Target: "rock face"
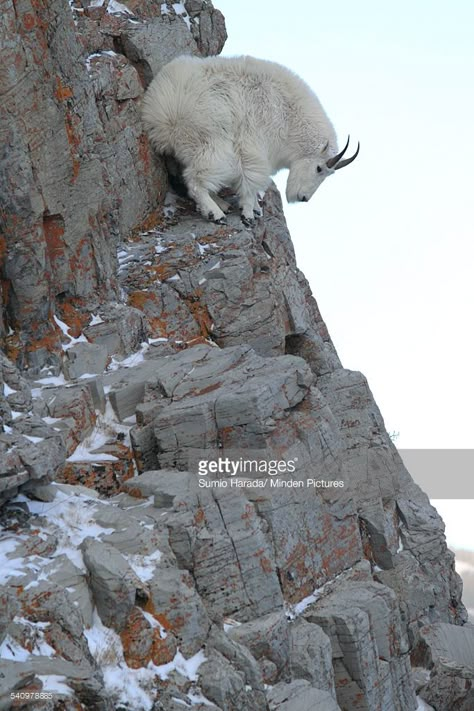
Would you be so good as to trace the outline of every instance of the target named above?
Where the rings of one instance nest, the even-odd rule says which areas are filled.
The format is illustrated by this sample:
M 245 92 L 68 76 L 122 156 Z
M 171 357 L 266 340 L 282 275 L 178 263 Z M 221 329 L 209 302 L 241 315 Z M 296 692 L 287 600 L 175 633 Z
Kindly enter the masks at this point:
M 23 368 L 38 371 L 47 364 L 58 364 L 61 336 L 53 317 L 63 315 L 74 330 L 87 326 L 87 315 L 104 303 L 118 300 L 116 244 L 139 226 L 161 202 L 167 187 L 163 165 L 153 159 L 139 120 L 139 102 L 147 82 L 160 67 L 180 53 L 219 52 L 226 37 L 222 16 L 207 2 L 192 2 L 193 32 L 188 29 L 184 19 L 157 3 L 132 2 L 129 7 L 111 2 L 97 8 L 89 2 L 57 0 L 48 3 L 13 0 L 3 7 L 0 40 L 3 71 L 1 80 L 0 138 L 2 143 L 0 193 L 3 234 L 0 249 L 4 298 L 2 331 L 9 356 Z
M 143 0 L 118 3 L 12 0 L 2 10 L 0 48 L 5 71 L 0 79 L 1 209 L 0 374 L 0 709 L 11 707 L 11 694 L 55 691 L 52 700 L 37 699 L 30 708 L 147 709 L 213 708 L 217 711 L 415 710 L 417 692 L 437 709 L 472 707 L 472 641 L 452 555 L 446 548 L 443 523 L 423 492 L 413 482 L 390 439 L 364 376 L 343 368 L 305 278 L 298 269 L 278 194 L 272 186 L 264 197 L 264 216 L 253 229 L 244 229 L 234 207 L 225 226 L 211 224 L 194 213 L 192 204 L 168 192 L 164 165 L 151 152 L 139 121 L 140 97 L 153 74 L 178 53 L 218 54 L 226 38 L 223 15 L 206 0 L 156 4 Z

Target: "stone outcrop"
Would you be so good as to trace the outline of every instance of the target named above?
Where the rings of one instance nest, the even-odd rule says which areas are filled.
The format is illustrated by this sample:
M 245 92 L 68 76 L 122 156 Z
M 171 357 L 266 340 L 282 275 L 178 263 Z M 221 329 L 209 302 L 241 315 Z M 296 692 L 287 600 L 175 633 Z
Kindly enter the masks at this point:
M 11 694 L 53 692 L 52 700 L 37 696 L 24 708 L 171 711 L 188 707 L 226 711 L 415 711 L 417 693 L 439 711 L 472 707 L 472 634 L 461 599 L 461 583 L 446 545 L 442 520 L 403 466 L 363 375 L 343 368 L 307 282 L 297 265 L 278 192 L 271 186 L 263 199 L 263 218 L 250 230 L 242 225 L 232 195 L 227 225 L 216 225 L 199 218 L 190 202 L 167 191 L 165 165 L 152 153 L 139 121 L 140 99 L 152 75 L 176 54 L 218 54 L 226 38 L 223 15 L 207 0 L 180 3 L 116 2 L 9 0 L 0 19 L 0 51 L 6 71 L 0 79 L 0 212 L 1 216 L 0 373 L 0 709 L 11 708 Z M 241 468 L 215 474 L 223 461 Z
M 163 165 L 152 157 L 139 120 L 139 102 L 147 83 L 158 69 L 180 53 L 219 53 L 226 37 L 222 15 L 208 2 L 191 2 L 192 32 L 171 5 L 132 1 L 128 7 L 109 1 L 98 7 L 85 0 L 41 2 L 10 0 L 4 4 L 0 29 L 2 66 L 9 67 L 0 80 L 0 134 L 2 149 L 0 177 L 0 209 L 3 231 L 0 247 L 4 299 L 2 333 L 8 355 L 20 366 L 37 372 L 47 365 L 58 367 L 61 353 L 61 335 L 53 316 L 64 317 L 74 332 L 88 325 L 90 314 L 102 304 L 118 300 L 116 244 L 145 221 L 161 202 L 167 189 Z
M 419 685 L 418 693 L 423 699 L 435 708 L 454 708 L 466 711 L 474 705 L 474 627 L 470 624 L 463 627 L 454 626 L 443 623 L 438 623 L 421 629 L 420 634 L 422 642 L 418 651 L 417 663 L 430 671 Z

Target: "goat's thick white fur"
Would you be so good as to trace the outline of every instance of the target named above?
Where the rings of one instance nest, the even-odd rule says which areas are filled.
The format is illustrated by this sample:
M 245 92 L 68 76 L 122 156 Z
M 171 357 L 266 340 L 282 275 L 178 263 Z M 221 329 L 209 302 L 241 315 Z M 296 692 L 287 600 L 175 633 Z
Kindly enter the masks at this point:
M 219 57 L 202 58 L 181 56 L 167 64 L 151 82 L 143 100 L 143 119 L 153 145 L 160 154 L 175 156 L 183 166 L 183 177 L 190 195 L 195 201 L 199 210 L 211 220 L 220 221 L 225 215 L 214 196 L 225 186 L 234 189 L 238 194 L 243 219 L 250 222 L 259 214 L 258 193 L 266 189 L 273 174 L 284 168 L 290 168 L 286 192 L 288 202 L 309 200 L 324 179 L 335 170 L 326 166 L 326 161 L 337 153 L 336 136 L 332 125 L 313 91 L 296 75 L 284 67 L 272 62 L 248 57 L 227 58 Z

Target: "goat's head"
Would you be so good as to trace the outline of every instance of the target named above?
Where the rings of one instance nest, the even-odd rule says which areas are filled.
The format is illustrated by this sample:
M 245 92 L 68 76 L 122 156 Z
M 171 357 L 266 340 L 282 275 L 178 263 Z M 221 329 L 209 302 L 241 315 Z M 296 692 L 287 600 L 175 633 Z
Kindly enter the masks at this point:
M 350 138 L 348 137 L 345 147 L 337 154 L 329 158 L 326 156 L 329 146 L 328 142 L 320 152 L 317 158 L 313 157 L 309 157 L 296 160 L 292 163 L 287 183 L 286 194 L 288 202 L 307 202 L 312 196 L 327 176 L 332 175 L 335 171 L 348 165 L 357 158 L 360 146 L 359 142 L 356 151 L 350 158 L 342 159 L 348 147 Z

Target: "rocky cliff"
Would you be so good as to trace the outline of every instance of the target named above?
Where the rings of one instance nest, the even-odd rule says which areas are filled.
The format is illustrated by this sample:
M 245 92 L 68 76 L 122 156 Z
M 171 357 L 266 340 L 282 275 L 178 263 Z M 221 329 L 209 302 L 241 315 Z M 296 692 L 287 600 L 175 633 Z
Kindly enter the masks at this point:
M 0 595 L 0 708 L 174 710 L 190 707 L 232 710 L 416 710 L 416 691 L 437 709 L 472 709 L 472 633 L 461 599 L 461 584 L 445 542 L 442 521 L 404 467 L 390 439 L 364 376 L 343 368 L 307 282 L 297 267 L 278 192 L 271 187 L 264 198 L 264 216 L 254 229 L 245 229 L 234 209 L 224 226 L 201 220 L 190 203 L 168 192 L 165 167 L 151 151 L 139 121 L 140 98 L 153 73 L 179 53 L 216 54 L 226 38 L 223 15 L 205 0 L 170 3 L 63 0 L 5 0 L 1 16 L 0 132 L 2 149 L 0 179 L 1 238 L 0 381 Z M 223 463 L 248 461 L 262 468 L 220 478 L 211 473 Z

